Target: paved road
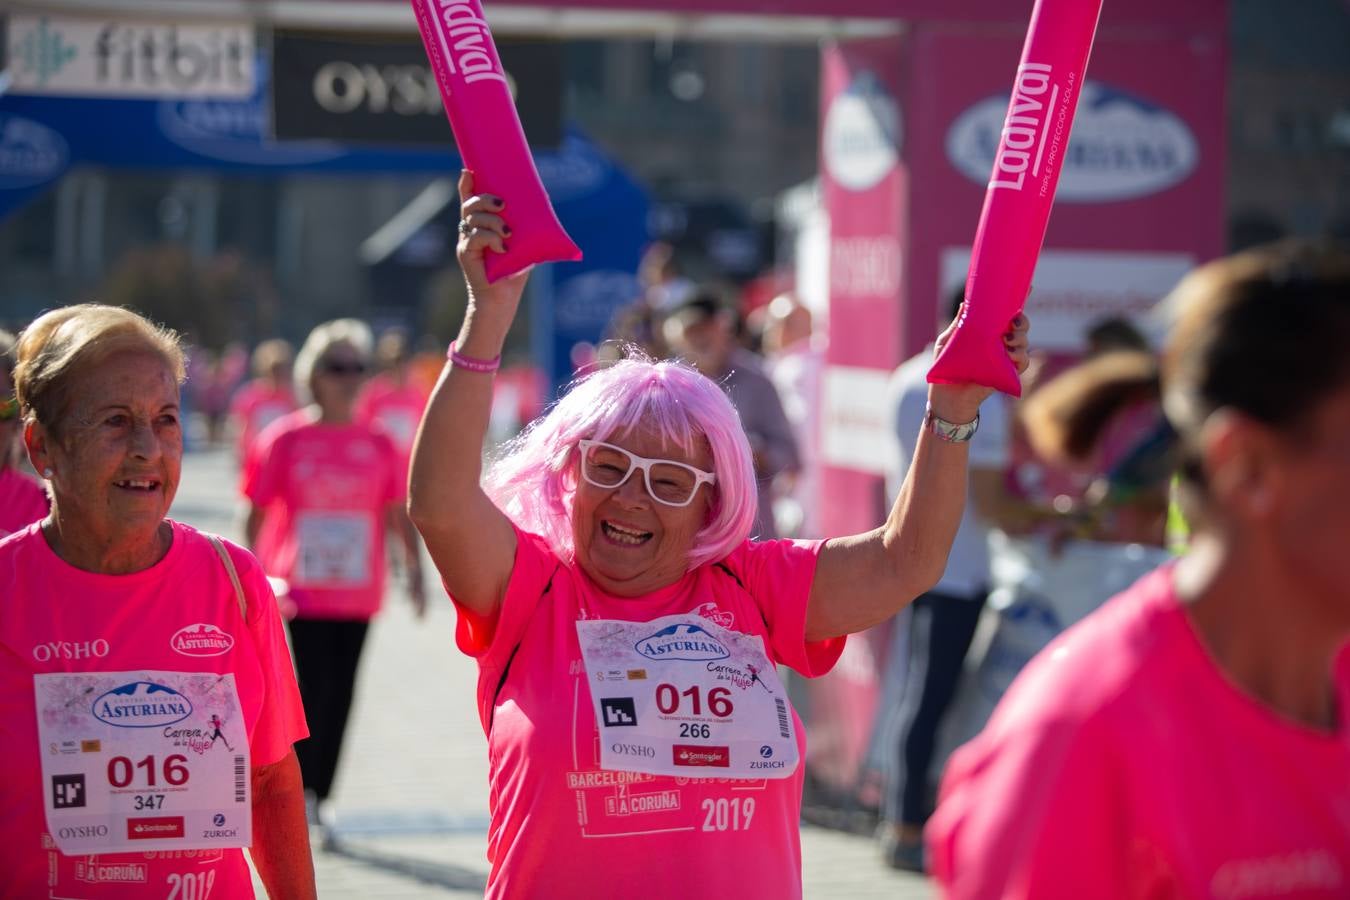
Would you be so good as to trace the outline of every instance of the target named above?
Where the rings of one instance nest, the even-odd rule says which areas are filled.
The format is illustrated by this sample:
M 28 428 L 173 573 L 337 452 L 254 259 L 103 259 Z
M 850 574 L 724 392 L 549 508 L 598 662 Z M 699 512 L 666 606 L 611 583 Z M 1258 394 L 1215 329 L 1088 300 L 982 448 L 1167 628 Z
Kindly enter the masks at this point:
M 416 621 L 403 597 L 395 595 L 372 627 L 363 661 L 347 744 L 335 789 L 338 847 L 315 852 L 320 898 L 340 900 L 403 900 L 481 896 L 486 877 L 487 768 L 485 743 L 474 708 L 474 666 L 453 647 L 453 612 L 442 594 L 423 622 Z M 871 840 L 811 826 L 802 826 L 806 898 L 891 898 L 925 900 L 935 895 L 923 878 L 891 872 L 880 865 Z M 227 453 L 205 451 L 188 454 L 173 517 L 238 540 L 242 515 L 233 492 L 235 474 Z

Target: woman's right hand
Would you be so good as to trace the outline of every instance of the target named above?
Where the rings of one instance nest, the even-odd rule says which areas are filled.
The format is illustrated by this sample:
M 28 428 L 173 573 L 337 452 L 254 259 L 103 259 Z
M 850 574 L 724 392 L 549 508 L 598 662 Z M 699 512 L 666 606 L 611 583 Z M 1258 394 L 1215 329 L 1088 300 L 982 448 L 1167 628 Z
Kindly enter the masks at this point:
M 490 194 L 475 194 L 473 172 L 462 170 L 458 185 L 461 202 L 461 224 L 467 223 L 467 231 L 461 227 L 457 250 L 457 257 L 465 278 L 469 295 L 469 319 L 493 332 L 491 337 L 503 340 L 518 308 L 529 270 L 489 283 L 485 271 L 485 255 L 490 252 L 503 253 L 511 232 L 501 214 L 505 207 L 504 199 Z M 460 350 L 472 356 L 476 348 L 462 344 Z M 466 333 L 460 337 L 467 341 L 471 336 Z M 466 332 L 471 330 L 466 320 Z

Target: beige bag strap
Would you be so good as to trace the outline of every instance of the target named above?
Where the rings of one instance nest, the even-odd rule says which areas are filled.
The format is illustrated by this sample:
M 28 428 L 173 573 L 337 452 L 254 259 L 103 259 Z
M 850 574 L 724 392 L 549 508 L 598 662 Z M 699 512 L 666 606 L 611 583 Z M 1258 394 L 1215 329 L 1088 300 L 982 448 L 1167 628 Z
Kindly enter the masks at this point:
M 242 617 L 247 623 L 247 600 L 244 592 L 235 566 L 221 539 L 214 535 L 205 535 L 224 564 L 234 589 Z

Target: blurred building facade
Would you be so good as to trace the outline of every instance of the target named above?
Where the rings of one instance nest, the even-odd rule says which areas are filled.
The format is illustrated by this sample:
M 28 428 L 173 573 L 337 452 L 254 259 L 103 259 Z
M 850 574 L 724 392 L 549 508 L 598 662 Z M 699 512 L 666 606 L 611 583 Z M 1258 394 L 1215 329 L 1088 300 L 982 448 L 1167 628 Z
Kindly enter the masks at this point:
M 563 116 L 622 164 L 656 199 L 652 232 L 682 242 L 702 274 L 720 270 L 744 277 L 771 263 L 773 199 L 816 172 L 820 54 L 816 44 L 797 39 L 569 38 L 563 42 Z M 285 299 L 275 318 L 259 325 L 297 336 L 317 320 L 341 314 L 380 314 L 379 288 L 361 262 L 358 247 L 426 187 L 427 174 L 285 175 L 271 177 L 198 171 L 128 171 L 83 167 L 0 224 L 0 319 L 16 323 L 42 308 L 95 295 L 129 250 L 163 242 L 182 244 L 199 260 L 237 253 Z M 1231 7 L 1228 204 L 1229 244 L 1237 247 L 1285 234 L 1350 234 L 1350 6 L 1341 0 L 1303 0 L 1294 7 L 1265 0 L 1233 0 Z M 428 257 L 449 263 L 447 242 Z

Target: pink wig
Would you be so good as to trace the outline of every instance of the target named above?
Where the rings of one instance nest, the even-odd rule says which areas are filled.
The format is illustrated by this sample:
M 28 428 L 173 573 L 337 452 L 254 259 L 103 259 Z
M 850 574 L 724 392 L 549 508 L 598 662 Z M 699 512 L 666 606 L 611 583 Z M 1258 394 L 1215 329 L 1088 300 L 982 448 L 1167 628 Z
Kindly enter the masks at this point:
M 578 379 L 552 408 L 507 445 L 485 473 L 484 488 L 499 508 L 522 530 L 543 536 L 560 558 L 572 563 L 575 554 L 572 510 L 577 478 L 577 442 L 582 439 L 606 440 L 637 427 L 652 428 L 667 443 L 693 454 L 698 440 L 707 439 L 717 479 L 707 522 L 696 535 L 687 569 L 724 558 L 749 536 L 756 516 L 757 498 L 751 451 L 736 409 L 718 385 L 683 363 L 639 357 L 623 360 Z

